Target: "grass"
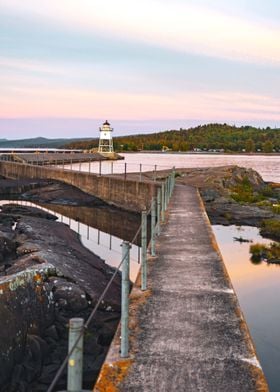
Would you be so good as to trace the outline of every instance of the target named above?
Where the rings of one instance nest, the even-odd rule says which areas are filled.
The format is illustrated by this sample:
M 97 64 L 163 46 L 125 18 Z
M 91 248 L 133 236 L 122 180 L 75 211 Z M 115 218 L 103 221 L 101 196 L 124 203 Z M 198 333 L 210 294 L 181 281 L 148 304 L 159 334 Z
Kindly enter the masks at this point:
M 256 263 L 263 261 L 261 260 L 266 260 L 271 263 L 279 263 L 280 265 L 280 244 L 275 242 L 274 242 L 269 245 L 266 245 L 257 243 L 253 245 L 250 246 L 251 260 Z
M 241 182 L 237 185 L 231 188 L 231 195 L 232 199 L 241 204 L 246 203 L 251 203 L 256 204 L 261 207 L 269 207 L 276 213 L 280 213 L 280 205 L 276 204 L 272 204 L 275 202 L 267 199 L 272 198 L 279 200 L 279 195 L 271 185 L 267 185 L 257 191 L 253 187 L 248 178 L 249 177 L 244 177 Z
M 267 237 L 275 239 L 280 240 L 280 220 L 273 219 L 263 220 L 260 230 L 260 234 Z

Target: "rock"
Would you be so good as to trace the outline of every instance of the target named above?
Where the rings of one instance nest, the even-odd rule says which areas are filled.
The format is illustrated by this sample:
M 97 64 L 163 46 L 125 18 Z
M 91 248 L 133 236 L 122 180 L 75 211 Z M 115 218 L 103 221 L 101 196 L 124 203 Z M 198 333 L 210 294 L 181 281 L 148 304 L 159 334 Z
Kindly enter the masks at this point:
M 54 341 L 58 341 L 59 339 L 58 333 L 56 328 L 55 325 L 51 325 L 51 326 L 46 329 L 45 329 L 44 333 L 44 337 L 49 337 L 53 339 Z
M 231 200 L 227 200 L 226 198 L 217 198 L 214 202 L 205 204 L 206 210 L 210 220 L 212 224 L 222 224 L 226 225 L 230 224 L 243 225 L 255 226 L 259 226 L 264 219 L 268 219 L 274 216 L 273 212 L 267 209 L 265 209 L 252 205 L 241 205 Z
M 32 216 L 27 215 L 28 211 L 12 207 L 6 207 L 5 214 L 0 211 L 0 218 L 4 217 L 0 225 L 0 235 L 2 239 L 2 254 L 11 258 L 9 268 L 5 267 L 4 273 L 14 273 L 0 279 L 0 343 L 1 347 L 0 364 L 0 386 L 9 385 L 9 391 L 38 391 L 43 390 L 44 383 L 53 379 L 54 372 L 65 358 L 68 347 L 68 326 L 70 317 L 82 317 L 87 320 L 92 308 L 115 270 L 107 265 L 99 258 L 81 245 L 78 235 L 70 230 L 66 225 L 49 219 L 48 215 L 42 216 L 33 209 L 29 211 Z M 119 319 L 120 299 L 120 273 L 115 279 L 96 315 L 93 323 L 87 331 L 86 343 L 94 350 L 91 354 L 92 366 L 99 370 L 100 363 L 104 360 L 110 339 L 114 334 Z M 106 330 L 102 331 L 102 317 L 107 325 Z M 57 386 L 65 389 L 65 378 Z M 100 346 L 97 342 L 99 338 L 105 346 Z M 12 231 L 14 221 L 18 220 L 17 225 Z M 99 328 L 94 324 L 97 319 Z M 91 382 L 95 381 L 93 373 Z M 1 230 L 3 226 L 5 233 Z
M 87 309 L 88 305 L 88 300 L 87 300 L 85 291 L 83 290 L 74 283 L 68 282 L 62 279 L 56 279 L 52 290 L 54 294 L 54 298 L 55 302 L 59 305 L 59 308 L 63 308 L 69 310 L 73 312 L 78 312 L 82 310 Z
M 58 181 L 53 181 L 53 182 L 43 187 L 34 189 L 27 192 L 23 195 L 24 199 L 38 201 L 42 203 L 50 203 L 64 205 L 75 205 L 84 206 L 82 205 L 106 206 L 107 204 L 103 201 L 93 196 L 89 195 L 75 187 L 62 183 Z
M 17 245 L 16 245 L 15 241 L 13 241 L 4 234 L 0 232 L 0 263 L 7 262 L 7 261 L 12 259 L 15 258 L 16 254 L 16 249 Z
M 2 207 L 2 212 L 5 214 L 10 214 L 16 217 L 19 217 L 23 215 L 31 216 L 46 219 L 53 220 L 57 220 L 57 217 L 54 215 L 34 207 L 28 206 L 24 206 L 17 204 L 4 204 Z

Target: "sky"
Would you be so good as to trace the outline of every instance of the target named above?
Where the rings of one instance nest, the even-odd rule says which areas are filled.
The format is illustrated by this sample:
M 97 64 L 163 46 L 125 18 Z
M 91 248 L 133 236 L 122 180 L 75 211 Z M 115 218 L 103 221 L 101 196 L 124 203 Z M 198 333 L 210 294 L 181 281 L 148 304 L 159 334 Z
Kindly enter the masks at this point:
M 113 127 L 115 136 L 120 135 L 183 128 L 211 122 L 225 122 L 230 124 L 280 127 L 280 4 L 279 0 L 113 0 L 0 0 L 0 138 L 14 139 L 40 136 L 51 137 L 98 137 L 98 128 L 107 118 Z

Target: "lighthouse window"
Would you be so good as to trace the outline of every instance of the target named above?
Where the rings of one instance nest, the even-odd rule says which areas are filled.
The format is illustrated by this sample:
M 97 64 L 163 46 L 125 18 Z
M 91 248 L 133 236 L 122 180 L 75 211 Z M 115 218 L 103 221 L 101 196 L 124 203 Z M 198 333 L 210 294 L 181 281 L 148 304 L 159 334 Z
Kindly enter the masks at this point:
M 106 133 L 104 133 L 104 136 L 106 136 Z

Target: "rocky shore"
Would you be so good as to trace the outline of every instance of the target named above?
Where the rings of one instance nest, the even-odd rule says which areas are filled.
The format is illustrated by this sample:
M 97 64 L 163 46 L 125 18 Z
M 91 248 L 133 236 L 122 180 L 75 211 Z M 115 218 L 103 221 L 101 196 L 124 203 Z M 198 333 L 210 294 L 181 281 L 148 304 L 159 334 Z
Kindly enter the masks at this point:
M 0 214 L 0 323 L 1 327 L 0 342 L 1 347 L 0 364 L 0 391 L 14 392 L 23 391 L 46 391 L 67 352 L 68 336 L 68 322 L 71 317 L 81 317 L 87 319 L 98 298 L 112 275 L 114 270 L 98 257 L 82 246 L 77 235 L 64 224 L 56 222 L 55 217 L 38 209 L 16 205 L 3 205 Z M 84 377 L 85 387 L 91 388 L 106 354 L 120 317 L 120 278 L 118 274 L 85 335 Z M 65 373 L 58 385 L 59 389 L 65 389 Z
M 231 225 L 231 224 L 240 225 L 256 226 L 261 228 L 261 234 L 272 239 L 280 240 L 280 231 L 270 232 L 269 227 L 273 221 L 280 229 L 280 184 L 266 183 L 256 171 L 236 166 L 224 166 L 224 167 L 188 169 L 177 169 L 177 183 L 192 185 L 198 187 L 203 200 L 210 220 L 212 224 Z

